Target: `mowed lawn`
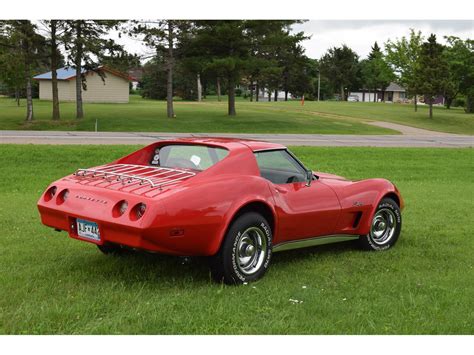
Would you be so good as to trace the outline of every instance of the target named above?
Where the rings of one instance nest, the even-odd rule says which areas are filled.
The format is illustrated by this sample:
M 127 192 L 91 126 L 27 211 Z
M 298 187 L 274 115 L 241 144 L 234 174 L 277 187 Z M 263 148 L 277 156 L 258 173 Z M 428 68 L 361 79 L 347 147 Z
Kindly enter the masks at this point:
M 416 114 L 411 105 L 376 103 L 334 102 L 321 102 L 307 101 L 303 107 L 299 101 L 277 102 L 252 102 L 239 98 L 236 103 L 237 117 L 227 116 L 227 103 L 224 96 L 223 101 L 218 102 L 215 97 L 210 97 L 202 102 L 175 101 L 176 119 L 166 118 L 166 105 L 164 101 L 149 100 L 133 95 L 129 104 L 85 104 L 85 118 L 79 121 L 75 119 L 75 103 L 61 103 L 61 119 L 58 123 L 51 120 L 51 102 L 35 100 L 34 104 L 35 120 L 32 124 L 25 123 L 25 100 L 19 108 L 11 98 L 0 98 L 0 129 L 67 130 L 94 131 L 97 119 L 99 131 L 186 132 L 212 133 L 217 132 L 252 133 L 305 133 L 328 134 L 396 134 L 400 132 L 368 125 L 368 121 L 388 121 L 438 131 L 466 134 L 474 134 L 474 115 L 465 113 L 459 108 L 448 110 L 437 106 L 434 111 L 434 119 L 428 119 L 427 107 L 420 107 Z
M 0 145 L 0 333 L 13 334 L 333 334 L 472 334 L 474 330 L 474 248 L 472 211 L 474 198 L 474 154 L 472 149 L 300 148 L 292 149 L 309 167 L 358 179 L 383 176 L 397 184 L 406 201 L 401 238 L 394 248 L 385 252 L 362 252 L 349 242 L 275 254 L 269 272 L 258 282 L 237 287 L 225 286 L 211 282 L 205 259 L 192 259 L 188 264 L 179 258 L 141 253 L 121 257 L 105 256 L 92 244 L 70 239 L 65 232 L 58 233 L 40 224 L 36 201 L 50 182 L 72 172 L 77 168 L 102 164 L 134 150 L 137 146 L 68 146 Z M 289 299 L 303 301 L 294 305 Z

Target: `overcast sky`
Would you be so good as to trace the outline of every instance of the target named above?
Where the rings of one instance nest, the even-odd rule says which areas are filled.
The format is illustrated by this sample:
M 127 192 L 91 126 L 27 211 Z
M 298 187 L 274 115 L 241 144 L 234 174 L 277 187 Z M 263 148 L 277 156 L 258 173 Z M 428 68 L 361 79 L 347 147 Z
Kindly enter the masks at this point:
M 362 57 L 366 57 L 370 51 L 371 47 L 376 40 L 381 47 L 389 39 L 394 39 L 409 35 L 410 29 L 420 30 L 425 37 L 433 33 L 437 35 L 438 41 L 444 43 L 443 36 L 450 35 L 457 36 L 464 39 L 469 38 L 474 38 L 474 21 L 450 20 L 340 20 L 313 20 L 294 27 L 295 30 L 303 30 L 305 33 L 313 35 L 310 40 L 305 41 L 306 54 L 310 57 L 315 58 L 319 58 L 325 53 L 328 48 L 345 44 L 351 48 Z
M 409 35 L 410 28 L 422 31 L 422 34 L 426 37 L 433 33 L 437 34 L 438 41 L 444 42 L 443 36 L 448 35 L 452 35 L 464 38 L 474 38 L 474 21 L 464 20 L 312 20 L 303 24 L 294 26 L 294 31 L 304 31 L 307 35 L 311 35 L 311 39 L 307 40 L 303 44 L 306 49 L 306 54 L 312 58 L 319 58 L 325 53 L 328 48 L 345 44 L 351 48 L 363 58 L 367 56 L 373 43 L 377 41 L 381 47 L 389 38 L 393 40 L 400 37 Z M 124 37 L 120 40 L 117 34 L 111 35 L 125 46 L 128 51 L 143 55 L 151 52 L 138 41 Z

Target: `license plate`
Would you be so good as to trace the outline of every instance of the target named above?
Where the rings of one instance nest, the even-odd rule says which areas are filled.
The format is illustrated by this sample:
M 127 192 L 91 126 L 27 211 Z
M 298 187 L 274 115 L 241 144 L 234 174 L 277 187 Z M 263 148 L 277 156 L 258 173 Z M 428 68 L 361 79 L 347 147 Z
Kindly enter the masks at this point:
M 79 219 L 77 219 L 77 233 L 80 237 L 93 240 L 96 241 L 100 241 L 100 237 L 99 228 L 97 223 L 85 220 Z

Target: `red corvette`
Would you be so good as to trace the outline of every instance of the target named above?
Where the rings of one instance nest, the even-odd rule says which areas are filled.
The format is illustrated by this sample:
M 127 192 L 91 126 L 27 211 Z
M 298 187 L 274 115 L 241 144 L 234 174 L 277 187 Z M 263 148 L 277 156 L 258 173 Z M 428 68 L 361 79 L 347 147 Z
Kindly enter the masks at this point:
M 255 280 L 262 276 L 269 266 L 273 252 L 341 241 L 357 239 L 363 248 L 371 250 L 387 249 L 396 243 L 401 230 L 401 211 L 404 203 L 399 191 L 391 182 L 381 179 L 350 181 L 335 175 L 310 171 L 284 146 L 265 142 L 222 138 L 183 138 L 156 142 L 112 163 L 92 168 L 84 168 L 51 184 L 39 199 L 38 206 L 43 224 L 56 229 L 67 231 L 72 238 L 94 243 L 104 253 L 118 253 L 130 248 L 183 256 L 209 256 L 212 274 L 215 279 L 227 283 L 241 283 Z

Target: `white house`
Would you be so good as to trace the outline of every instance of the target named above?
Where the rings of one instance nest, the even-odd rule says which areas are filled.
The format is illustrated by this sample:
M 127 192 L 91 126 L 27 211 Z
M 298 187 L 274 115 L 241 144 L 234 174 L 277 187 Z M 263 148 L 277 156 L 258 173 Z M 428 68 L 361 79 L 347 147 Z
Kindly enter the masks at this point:
M 82 90 L 82 98 L 84 102 L 113 103 L 129 103 L 129 83 L 131 79 L 129 75 L 107 67 L 103 66 L 96 69 L 104 74 L 104 80 L 97 72 L 91 71 L 82 71 L 85 73 L 87 90 Z M 58 92 L 60 101 L 76 101 L 76 70 L 72 68 L 66 67 L 57 70 L 58 82 Z M 39 81 L 39 98 L 42 100 L 52 100 L 52 82 L 51 84 L 52 75 L 50 71 L 36 76 L 32 79 Z
M 355 92 L 348 93 L 353 96 L 358 96 L 359 101 L 366 102 L 378 102 L 382 101 L 393 102 L 403 102 L 406 98 L 406 90 L 402 87 L 396 83 L 391 82 L 388 87 L 384 90 L 379 89 L 375 90 L 361 89 Z

